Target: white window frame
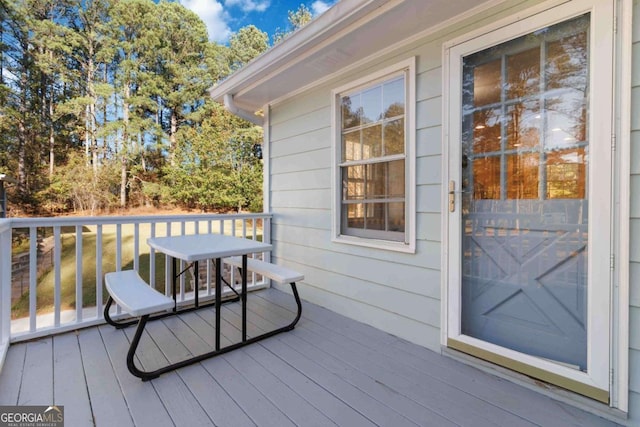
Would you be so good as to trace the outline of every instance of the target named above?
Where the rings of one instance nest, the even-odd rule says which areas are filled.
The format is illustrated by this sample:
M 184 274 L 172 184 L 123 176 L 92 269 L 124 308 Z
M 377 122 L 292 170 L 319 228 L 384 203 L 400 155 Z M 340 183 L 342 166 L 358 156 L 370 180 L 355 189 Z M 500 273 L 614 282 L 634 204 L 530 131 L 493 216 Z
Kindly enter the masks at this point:
M 332 167 L 333 184 L 332 189 L 334 196 L 332 200 L 332 242 L 342 243 L 401 252 L 415 253 L 416 193 L 416 160 L 415 137 L 416 131 L 415 118 L 416 102 L 415 98 L 416 62 L 415 56 L 403 61 L 356 80 L 332 90 L 332 150 L 333 154 Z M 341 173 L 340 168 L 341 160 L 341 119 L 340 96 L 350 92 L 354 92 L 395 77 L 404 72 L 405 82 L 405 229 L 405 237 L 404 242 L 346 235 L 341 234 L 342 194 Z
M 614 2 L 615 16 L 608 19 L 612 26 L 616 21 L 618 30 L 615 39 L 614 65 L 615 69 L 611 80 L 614 86 L 612 103 L 604 103 L 604 107 L 613 108 L 613 113 L 604 111 L 602 117 L 613 117 L 617 157 L 619 162 L 614 169 L 612 178 L 617 184 L 615 203 L 617 207 L 611 217 L 617 219 L 617 230 L 613 231 L 612 242 L 600 242 L 615 252 L 615 262 L 616 270 L 612 274 L 615 285 L 611 296 L 614 305 L 610 324 L 612 335 L 609 350 L 611 354 L 611 378 L 601 379 L 602 383 L 610 381 L 610 406 L 626 411 L 628 410 L 628 326 L 629 312 L 628 308 L 629 294 L 629 160 L 630 102 L 629 89 L 631 85 L 630 60 L 632 24 L 632 0 L 619 0 Z M 448 42 L 443 45 L 443 84 L 444 92 L 443 119 L 443 177 L 449 177 L 449 159 L 452 155 L 452 133 L 455 133 L 455 123 L 451 122 L 450 105 L 456 99 L 449 91 L 451 81 L 460 77 L 451 75 L 450 58 L 452 49 L 467 41 L 513 24 L 529 20 L 540 13 L 553 9 L 560 4 L 556 11 L 591 2 L 581 0 L 561 2 L 551 0 L 466 34 Z M 442 217 L 443 248 L 442 259 L 442 314 L 441 344 L 446 347 L 448 338 L 456 334 L 455 308 L 450 307 L 453 299 L 454 306 L 458 295 L 451 291 L 448 270 L 453 267 L 449 262 L 450 243 L 456 241 L 458 236 L 448 236 L 449 223 L 452 219 L 445 213 Z M 549 25 L 567 19 L 567 15 L 557 11 L 555 16 L 545 24 Z M 448 199 L 447 188 L 443 185 L 442 202 L 445 207 Z

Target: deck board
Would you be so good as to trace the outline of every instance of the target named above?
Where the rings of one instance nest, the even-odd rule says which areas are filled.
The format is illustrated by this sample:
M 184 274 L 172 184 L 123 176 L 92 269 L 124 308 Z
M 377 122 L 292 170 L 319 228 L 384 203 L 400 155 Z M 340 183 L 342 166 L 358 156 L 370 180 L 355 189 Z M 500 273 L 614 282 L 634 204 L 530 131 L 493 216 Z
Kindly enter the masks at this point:
M 127 371 L 125 358 L 135 327 L 117 330 L 108 325 L 13 345 L 8 353 L 0 379 L 0 404 L 64 404 L 67 424 L 75 426 L 270 426 L 484 426 L 578 425 L 583 426 L 609 426 L 615 424 L 510 382 L 405 341 L 312 304 L 303 303 L 303 316 L 295 329 L 233 352 L 180 369 L 148 382 L 142 382 Z M 215 344 L 215 313 L 212 307 L 149 323 L 140 344 L 137 363 L 145 369 L 151 369 L 211 350 Z M 296 307 L 291 295 L 272 289 L 249 294 L 248 335 L 252 336 L 289 323 L 295 316 Z M 238 303 L 224 304 L 222 311 L 221 345 L 225 346 L 240 339 L 241 310 Z
M 134 426 L 133 421 L 125 400 L 117 377 L 110 360 L 98 328 L 90 328 L 80 331 L 79 336 L 79 342 L 82 355 L 83 367 L 90 398 L 94 422 L 98 425 Z M 61 402 L 65 407 L 65 412 L 72 411 L 75 401 L 71 400 L 66 402 Z M 46 404 L 44 401 L 38 404 Z
M 53 361 L 54 377 L 53 381 L 54 389 L 54 404 L 63 406 L 64 402 L 74 402 L 74 405 L 65 412 L 65 422 L 69 425 L 87 425 L 93 422 L 93 415 L 91 409 L 89 394 L 85 383 L 84 370 L 77 367 L 82 366 L 82 357 L 78 340 L 78 335 L 74 333 L 68 333 L 60 336 L 53 340 Z
M 12 346 L 6 357 L 2 371 L 0 374 L 0 405 L 17 405 L 22 381 L 25 357 L 27 347 L 25 343 L 21 345 Z
M 153 382 L 143 382 L 129 373 L 123 356 L 127 353 L 129 346 L 129 341 L 124 331 L 115 329 L 109 325 L 102 325 L 99 330 L 113 367 L 114 373 L 120 382 L 123 396 L 126 402 L 135 425 L 141 427 L 159 427 L 172 426 L 171 418 L 155 389 Z
M 27 343 L 27 348 L 24 366 L 23 376 L 18 403 L 20 405 L 39 405 L 45 402 L 53 402 L 53 387 L 42 387 L 41 384 L 53 384 L 53 362 L 52 343 L 53 339 L 50 337 L 45 339 Z

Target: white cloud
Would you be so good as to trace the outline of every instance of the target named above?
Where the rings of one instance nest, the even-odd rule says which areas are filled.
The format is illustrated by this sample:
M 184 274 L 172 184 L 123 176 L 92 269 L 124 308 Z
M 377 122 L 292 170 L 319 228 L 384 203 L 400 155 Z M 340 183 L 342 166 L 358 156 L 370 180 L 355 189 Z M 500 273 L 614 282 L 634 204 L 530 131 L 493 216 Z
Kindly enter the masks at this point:
M 311 8 L 314 17 L 315 16 L 320 15 L 332 6 L 332 3 L 328 3 L 325 1 L 319 0 L 317 0 L 312 3 Z
M 240 8 L 243 12 L 254 12 L 252 11 L 260 12 L 264 12 L 270 5 L 270 0 L 225 0 L 225 6 L 230 7 L 235 6 Z
M 231 29 L 227 23 L 230 19 L 228 14 L 224 10 L 222 4 L 216 0 L 181 0 L 181 4 L 198 15 L 207 26 L 208 34 L 210 40 L 218 42 L 226 42 L 231 34 Z

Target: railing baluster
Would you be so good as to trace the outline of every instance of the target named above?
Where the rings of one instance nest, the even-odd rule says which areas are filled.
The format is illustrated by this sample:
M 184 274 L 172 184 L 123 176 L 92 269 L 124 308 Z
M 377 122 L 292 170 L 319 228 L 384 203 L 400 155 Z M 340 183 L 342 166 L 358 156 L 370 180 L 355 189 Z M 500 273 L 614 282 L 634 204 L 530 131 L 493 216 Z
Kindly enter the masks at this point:
M 29 328 L 31 332 L 36 331 L 37 291 L 37 268 L 38 264 L 37 255 L 37 227 L 29 227 L 29 234 L 30 245 L 29 258 L 29 314 L 30 312 Z
M 173 281 L 171 270 L 171 258 L 167 255 L 165 255 L 165 296 L 171 296 L 172 289 L 171 288 Z M 171 224 L 168 220 L 166 223 L 166 236 L 171 236 Z
M 134 247 L 133 262 L 133 266 L 134 270 L 139 271 L 139 223 L 136 222 L 134 225 Z
M 61 226 L 55 226 L 54 229 L 54 327 L 59 327 L 61 322 L 61 254 L 62 250 L 61 231 Z
M 122 267 L 122 227 L 120 222 L 116 226 L 116 271 L 121 271 Z M 116 314 L 121 314 L 121 307 L 116 304 Z
M 4 254 L 0 259 L 0 369 L 8 351 L 11 334 L 11 293 L 12 285 L 11 287 L 12 239 L 12 229 L 9 220 L 0 220 L 0 254 Z
M 150 259 L 149 260 L 149 280 L 150 286 L 154 289 L 156 289 L 156 277 L 155 273 L 156 269 L 155 250 L 156 249 L 150 248 L 149 255 Z M 150 225 L 150 237 L 153 238 L 156 236 L 156 222 L 151 222 Z
M 117 224 L 116 227 L 116 271 L 120 271 L 122 268 L 122 228 L 121 224 Z
M 82 322 L 83 316 L 82 310 L 83 310 L 83 271 L 83 242 L 82 225 L 76 225 L 76 323 Z
M 96 230 L 96 318 L 103 318 L 103 302 L 102 269 L 102 263 L 103 255 L 102 244 L 103 240 L 102 225 L 98 223 Z

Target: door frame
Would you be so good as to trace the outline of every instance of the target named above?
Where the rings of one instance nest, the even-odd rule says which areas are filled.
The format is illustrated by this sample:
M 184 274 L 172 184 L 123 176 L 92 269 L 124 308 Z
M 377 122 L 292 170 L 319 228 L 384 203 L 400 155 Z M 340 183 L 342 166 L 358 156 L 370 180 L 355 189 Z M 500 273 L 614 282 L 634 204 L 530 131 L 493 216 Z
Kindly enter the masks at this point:
M 628 406 L 628 356 L 629 182 L 630 97 L 621 88 L 631 88 L 631 69 L 628 58 L 631 50 L 632 0 L 577 0 L 561 3 L 555 0 L 535 5 L 528 9 L 443 44 L 443 113 L 442 258 L 442 325 L 441 344 L 577 392 L 626 411 Z M 589 233 L 588 369 L 585 373 L 552 362 L 487 343 L 460 333 L 460 212 L 459 197 L 456 197 L 456 211 L 451 215 L 448 210 L 449 179 L 460 183 L 460 168 L 449 162 L 460 157 L 460 105 L 461 57 L 590 11 L 592 12 L 590 87 L 593 91 L 590 104 L 589 140 L 611 140 L 612 144 L 590 144 L 590 159 L 597 158 L 611 173 L 602 178 L 594 170 L 596 162 L 589 161 L 589 199 L 595 201 L 594 194 L 612 194 L 609 206 L 601 216 L 593 215 L 594 202 L 590 203 L 590 224 L 616 223 L 615 227 L 598 227 L 597 231 Z M 593 281 L 596 277 L 605 278 L 609 285 L 594 290 Z M 612 117 L 604 126 L 597 126 L 593 117 Z M 613 82 L 608 90 L 595 85 L 595 81 Z M 617 25 L 617 34 L 613 29 L 618 15 L 624 17 Z M 612 58 L 608 65 L 603 57 Z M 597 369 L 603 365 L 609 368 Z

